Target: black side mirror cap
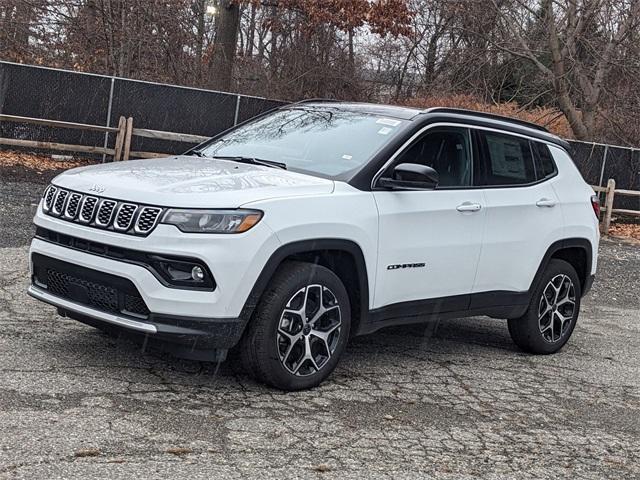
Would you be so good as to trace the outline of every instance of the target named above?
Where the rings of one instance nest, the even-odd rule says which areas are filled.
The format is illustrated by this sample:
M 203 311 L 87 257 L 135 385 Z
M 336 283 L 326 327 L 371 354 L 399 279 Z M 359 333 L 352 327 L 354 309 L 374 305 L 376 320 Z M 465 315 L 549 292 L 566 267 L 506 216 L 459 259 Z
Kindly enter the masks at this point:
M 385 188 L 404 190 L 416 190 L 435 189 L 439 182 L 439 176 L 436 170 L 426 165 L 410 163 L 403 163 L 394 167 L 392 174 L 393 178 L 384 177 L 379 179 L 378 185 Z

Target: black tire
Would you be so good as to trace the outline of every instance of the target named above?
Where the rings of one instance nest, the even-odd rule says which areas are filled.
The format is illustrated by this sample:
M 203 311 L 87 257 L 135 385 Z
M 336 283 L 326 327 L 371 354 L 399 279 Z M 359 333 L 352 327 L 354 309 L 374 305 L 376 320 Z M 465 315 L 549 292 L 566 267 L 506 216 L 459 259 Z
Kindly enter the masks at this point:
M 346 347 L 350 331 L 351 315 L 349 299 L 346 289 L 340 279 L 331 270 L 318 265 L 302 262 L 287 261 L 281 266 L 271 280 L 259 303 L 238 347 L 240 358 L 246 372 L 258 381 L 282 390 L 291 391 L 307 389 L 317 386 L 332 373 Z M 329 335 L 333 352 L 329 352 L 329 339 L 324 343 L 317 337 L 305 330 L 299 330 L 297 334 L 309 337 L 309 344 L 305 343 L 305 338 L 292 342 L 289 337 L 282 335 L 280 326 L 287 323 L 292 332 L 297 332 L 294 326 L 300 325 L 304 328 L 309 328 L 305 322 L 311 320 L 293 315 L 285 319 L 284 312 L 289 301 L 299 300 L 300 290 L 304 289 L 303 299 L 306 303 L 307 286 L 311 286 L 310 292 L 321 293 L 323 301 L 329 305 L 331 310 L 319 318 L 316 323 L 327 322 L 332 323 L 325 329 L 330 330 L 340 321 L 340 326 Z M 311 344 L 321 353 L 328 352 L 332 354 L 316 357 L 325 361 L 309 360 L 294 362 L 288 370 L 281 358 L 281 354 L 287 361 L 291 358 L 304 358 L 304 354 L 294 355 L 294 349 L 300 350 Z M 285 357 L 287 346 L 293 344 L 290 355 Z M 298 374 L 291 373 L 299 363 Z M 316 363 L 319 369 L 312 374 L 306 371 L 314 372 Z M 308 322 L 311 327 L 314 322 Z
M 526 352 L 537 354 L 551 354 L 560 350 L 569 339 L 576 325 L 579 313 L 581 296 L 581 285 L 577 274 L 572 265 L 565 261 L 558 259 L 552 259 L 542 275 L 532 295 L 528 309 L 522 317 L 508 320 L 508 328 L 512 339 L 516 345 Z M 573 297 L 573 305 L 569 302 L 557 304 L 559 297 L 566 298 Z M 556 285 L 560 285 L 560 292 L 556 295 L 555 290 Z M 564 322 L 560 320 L 561 316 L 569 319 Z M 555 279 L 553 287 L 549 284 Z M 571 296 L 571 284 L 574 290 Z M 547 313 L 541 316 L 541 311 Z

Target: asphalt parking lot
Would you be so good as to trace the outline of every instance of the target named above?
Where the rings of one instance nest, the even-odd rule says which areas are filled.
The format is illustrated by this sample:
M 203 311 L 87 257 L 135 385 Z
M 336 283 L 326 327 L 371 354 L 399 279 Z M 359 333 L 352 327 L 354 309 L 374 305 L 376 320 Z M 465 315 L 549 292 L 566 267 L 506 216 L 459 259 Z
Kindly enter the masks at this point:
M 573 478 L 640 478 L 640 245 L 609 241 L 602 243 L 598 278 L 592 292 L 585 299 L 579 323 L 569 344 L 557 355 L 542 357 L 523 354 L 512 344 L 504 322 L 483 318 L 455 320 L 419 327 L 391 329 L 353 341 L 335 374 L 317 390 L 285 394 L 256 384 L 228 363 L 219 366 L 178 360 L 167 355 L 143 353 L 137 347 L 70 320 L 58 318 L 53 309 L 26 296 L 29 204 L 40 194 L 38 184 L 19 185 L 0 180 L 0 478 L 309 478 Z

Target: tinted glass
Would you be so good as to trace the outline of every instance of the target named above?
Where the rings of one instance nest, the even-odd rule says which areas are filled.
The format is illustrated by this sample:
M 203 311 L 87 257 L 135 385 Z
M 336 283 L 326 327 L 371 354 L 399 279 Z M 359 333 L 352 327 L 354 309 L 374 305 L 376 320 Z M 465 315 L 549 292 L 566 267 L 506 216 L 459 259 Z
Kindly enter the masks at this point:
M 547 145 L 537 142 L 531 142 L 536 155 L 536 167 L 539 179 L 547 178 L 555 174 L 556 168 L 550 151 Z
M 510 185 L 525 184 L 535 182 L 536 178 L 530 145 L 528 140 L 523 138 L 495 133 L 481 132 L 485 144 L 487 157 L 484 163 L 484 185 Z
M 426 165 L 435 169 L 439 175 L 439 187 L 457 187 L 470 186 L 472 177 L 470 137 L 468 129 L 451 128 L 453 129 L 439 129 L 430 131 L 407 150 L 401 154 L 396 164 L 403 163 L 413 163 Z
M 329 176 L 335 176 L 358 169 L 370 160 L 376 151 L 396 135 L 406 121 L 372 115 L 367 113 L 326 108 L 301 108 L 278 111 L 234 130 L 206 146 L 202 151 L 207 156 L 237 156 L 252 157 L 285 163 L 289 169 Z

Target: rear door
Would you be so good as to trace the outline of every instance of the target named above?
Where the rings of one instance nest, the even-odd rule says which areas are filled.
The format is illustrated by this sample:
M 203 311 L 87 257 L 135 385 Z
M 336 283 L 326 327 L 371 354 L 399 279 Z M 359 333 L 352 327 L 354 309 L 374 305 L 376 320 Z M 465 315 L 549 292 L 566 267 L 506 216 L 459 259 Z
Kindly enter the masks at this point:
M 477 129 L 476 133 L 479 145 L 480 171 L 476 177 L 476 185 L 483 189 L 486 202 L 486 228 L 473 292 L 524 292 L 528 290 L 547 248 L 555 241 L 562 237 L 563 219 L 558 198 L 552 186 L 552 181 L 557 172 L 553 164 L 548 163 L 550 157 L 541 158 L 541 153 L 549 151 L 546 144 L 531 140 L 526 137 L 489 130 Z

